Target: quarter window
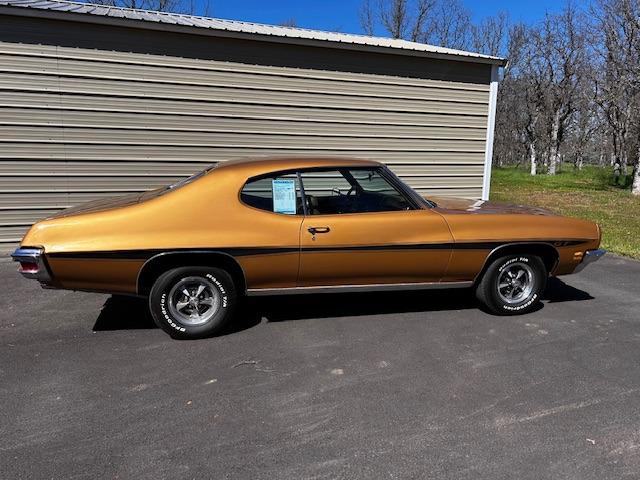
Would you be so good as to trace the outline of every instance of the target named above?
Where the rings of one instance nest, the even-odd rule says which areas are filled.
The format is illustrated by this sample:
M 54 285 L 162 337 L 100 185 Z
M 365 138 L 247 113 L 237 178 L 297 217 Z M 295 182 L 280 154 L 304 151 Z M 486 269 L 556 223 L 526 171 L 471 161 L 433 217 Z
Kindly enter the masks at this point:
M 298 179 L 296 173 L 263 177 L 249 180 L 242 189 L 240 196 L 242 202 L 249 206 L 263 210 L 281 214 L 295 215 L 303 213 L 302 200 L 301 192 Z

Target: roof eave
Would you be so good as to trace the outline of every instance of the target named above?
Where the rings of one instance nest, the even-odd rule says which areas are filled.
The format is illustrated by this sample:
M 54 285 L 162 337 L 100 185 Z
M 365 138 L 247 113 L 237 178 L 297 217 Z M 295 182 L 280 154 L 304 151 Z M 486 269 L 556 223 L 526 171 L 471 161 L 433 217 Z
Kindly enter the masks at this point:
M 214 37 L 235 38 L 248 40 L 342 49 L 373 52 L 378 53 L 441 59 L 473 63 L 479 63 L 503 66 L 507 63 L 507 59 L 488 57 L 479 57 L 390 47 L 386 47 L 336 41 L 281 36 L 216 29 L 195 27 L 191 26 L 114 17 L 102 16 L 64 11 L 60 11 L 0 5 L 0 14 L 37 18 L 42 18 L 133 28 L 210 36 Z

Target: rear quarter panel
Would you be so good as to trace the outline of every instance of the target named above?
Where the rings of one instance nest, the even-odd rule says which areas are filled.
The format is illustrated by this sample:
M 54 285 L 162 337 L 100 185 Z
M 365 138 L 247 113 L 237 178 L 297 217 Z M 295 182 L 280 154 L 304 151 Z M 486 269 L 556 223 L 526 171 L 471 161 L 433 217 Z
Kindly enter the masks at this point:
M 270 287 L 275 286 L 293 286 L 298 267 L 299 229 L 303 216 L 289 216 L 260 211 L 243 205 L 237 196 L 250 171 L 223 168 L 177 190 L 141 203 L 99 212 L 61 217 L 42 221 L 33 226 L 23 240 L 22 246 L 41 246 L 45 248 L 46 259 L 53 274 L 53 287 L 123 293 L 135 293 L 139 270 L 149 258 L 161 252 L 181 250 L 254 249 L 276 247 L 285 252 L 254 255 L 241 255 L 236 258 L 244 272 L 248 284 Z

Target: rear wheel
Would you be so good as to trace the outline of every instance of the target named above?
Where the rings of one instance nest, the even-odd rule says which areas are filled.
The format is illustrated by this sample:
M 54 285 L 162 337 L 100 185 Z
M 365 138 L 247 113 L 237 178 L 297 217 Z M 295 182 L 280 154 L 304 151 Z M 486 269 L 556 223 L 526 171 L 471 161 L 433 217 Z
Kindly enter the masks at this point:
M 495 260 L 489 265 L 476 289 L 476 296 L 492 313 L 500 315 L 513 315 L 527 313 L 533 310 L 537 307 L 545 288 L 548 274 L 543 262 L 538 256 L 523 254 L 507 255 Z
M 206 337 L 220 332 L 229 320 L 233 312 L 236 302 L 236 293 L 235 286 L 231 277 L 226 271 L 216 268 L 194 266 L 177 268 L 168 271 L 159 276 L 152 287 L 149 297 L 149 307 L 156 324 L 174 338 L 181 338 L 186 339 Z

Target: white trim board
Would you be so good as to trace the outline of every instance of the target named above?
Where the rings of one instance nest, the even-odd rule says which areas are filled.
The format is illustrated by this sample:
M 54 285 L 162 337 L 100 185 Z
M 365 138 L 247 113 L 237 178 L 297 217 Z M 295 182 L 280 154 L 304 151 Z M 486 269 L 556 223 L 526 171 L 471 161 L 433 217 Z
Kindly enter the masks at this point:
M 486 136 L 485 155 L 484 171 L 482 193 L 482 200 L 488 200 L 490 193 L 491 171 L 492 167 L 493 151 L 495 124 L 497 98 L 499 74 L 499 65 L 493 65 L 491 71 L 491 79 L 489 95 L 489 105 Z

